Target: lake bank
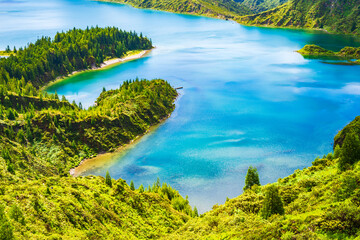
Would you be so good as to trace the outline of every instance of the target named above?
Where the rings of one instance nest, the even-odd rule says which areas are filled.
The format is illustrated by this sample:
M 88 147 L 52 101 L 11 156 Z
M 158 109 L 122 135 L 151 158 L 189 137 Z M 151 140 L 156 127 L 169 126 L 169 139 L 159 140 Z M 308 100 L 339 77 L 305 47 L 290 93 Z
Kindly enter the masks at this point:
M 97 168 L 102 167 L 102 168 L 110 165 L 120 157 L 124 156 L 127 151 L 135 147 L 140 141 L 143 137 L 151 135 L 154 131 L 164 123 L 171 115 L 170 113 L 168 116 L 160 120 L 160 122 L 150 127 L 145 133 L 138 135 L 128 143 L 123 145 L 119 147 L 113 152 L 102 152 L 94 157 L 85 159 L 80 162 L 79 165 L 69 170 L 69 174 L 74 177 L 82 176 L 86 171 Z
M 63 81 L 80 74 L 93 71 L 99 71 L 111 68 L 123 63 L 135 60 L 144 57 L 150 53 L 154 48 L 151 49 L 145 50 L 136 50 L 127 52 L 124 57 L 120 58 L 115 58 L 107 60 L 102 63 L 101 63 L 99 67 L 92 67 L 91 69 L 87 69 L 76 71 L 73 72 L 66 76 L 62 76 L 57 78 L 53 81 L 47 84 L 40 89 L 46 91 L 49 87 L 62 81 Z

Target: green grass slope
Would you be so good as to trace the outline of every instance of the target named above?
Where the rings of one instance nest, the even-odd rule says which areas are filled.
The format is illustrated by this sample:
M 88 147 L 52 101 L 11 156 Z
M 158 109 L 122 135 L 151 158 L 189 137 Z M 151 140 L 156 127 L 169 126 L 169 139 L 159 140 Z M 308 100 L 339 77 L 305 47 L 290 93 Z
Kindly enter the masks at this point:
M 291 27 L 300 28 L 323 29 L 332 32 L 350 34 L 360 34 L 359 30 L 360 24 L 360 2 L 357 0 L 292 0 L 274 9 L 257 14 L 239 18 L 238 22 L 243 24 L 271 26 L 278 27 Z
M 123 3 L 131 5 L 138 8 L 146 8 L 166 11 L 178 13 L 183 13 L 213 17 L 225 19 L 229 18 L 233 18 L 240 15 L 245 15 L 253 13 L 248 7 L 240 3 L 236 2 L 232 0 L 149 0 L 103 0 L 109 2 Z

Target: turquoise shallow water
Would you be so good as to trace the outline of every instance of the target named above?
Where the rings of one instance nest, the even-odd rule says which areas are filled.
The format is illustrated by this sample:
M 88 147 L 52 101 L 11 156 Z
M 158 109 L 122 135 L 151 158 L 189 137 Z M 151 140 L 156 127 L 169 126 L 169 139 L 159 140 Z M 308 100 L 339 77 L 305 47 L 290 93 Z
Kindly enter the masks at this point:
M 225 202 L 226 197 L 235 197 L 241 193 L 247 168 L 251 165 L 258 167 L 262 184 L 271 182 L 288 175 L 296 169 L 309 166 L 316 156 L 326 154 L 332 150 L 332 140 L 336 133 L 356 116 L 360 114 L 360 67 L 323 64 L 317 60 L 306 60 L 294 51 L 311 42 L 332 49 L 337 50 L 346 45 L 360 46 L 360 42 L 350 37 L 305 31 L 247 27 L 228 21 L 147 10 L 134 9 L 128 6 L 80 0 L 40 0 L 35 3 L 26 1 L 0 1 L 0 49 L 10 45 L 22 46 L 42 35 L 54 35 L 56 31 L 64 30 L 74 27 L 85 27 L 89 25 L 116 26 L 128 30 L 135 30 L 151 37 L 156 48 L 147 57 L 106 70 L 82 74 L 53 86 L 48 91 L 64 95 L 71 100 L 81 101 L 84 106 L 91 105 L 104 87 L 108 89 L 117 88 L 124 80 L 136 78 L 162 78 L 167 80 L 175 87 L 184 87 L 176 104 L 176 109 L 170 118 L 155 131 L 145 137 L 122 157 L 115 156 L 113 161 L 101 168 L 89 170 L 83 174 L 104 175 L 108 169 L 114 178 L 123 178 L 128 181 L 134 180 L 136 186 L 152 183 L 159 177 L 179 190 L 182 195 L 189 195 L 191 204 L 197 205 L 201 212 L 210 209 L 213 204 Z

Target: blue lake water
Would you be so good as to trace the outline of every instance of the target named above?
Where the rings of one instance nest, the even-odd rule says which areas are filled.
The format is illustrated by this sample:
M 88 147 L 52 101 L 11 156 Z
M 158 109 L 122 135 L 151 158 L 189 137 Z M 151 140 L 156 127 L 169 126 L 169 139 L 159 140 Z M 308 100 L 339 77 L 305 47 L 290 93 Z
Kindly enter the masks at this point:
M 230 21 L 131 8 L 123 5 L 80 0 L 65 0 L 13 1 L 0 1 L 0 49 L 4 49 L 7 45 L 20 47 L 42 35 L 52 36 L 58 31 L 94 25 L 113 26 L 142 33 L 151 38 L 156 48 L 147 57 L 103 71 L 85 73 L 55 85 L 48 89 L 86 106 L 92 105 L 104 86 L 108 89 L 117 88 L 124 80 L 138 78 L 164 78 L 175 87 L 184 87 L 176 104 L 176 110 L 169 119 L 153 132 L 145 137 L 135 146 L 120 156 L 115 155 L 112 161 L 100 168 L 92 169 L 83 174 L 104 175 L 108 169 L 112 177 L 134 180 L 136 186 L 152 184 L 158 177 L 179 190 L 182 195 L 188 195 L 191 204 L 196 205 L 201 212 L 208 210 L 216 203 L 223 203 L 227 197 L 235 197 L 241 193 L 247 168 L 252 165 L 258 168 L 262 184 L 273 182 L 311 164 L 316 156 L 326 154 L 332 150 L 333 136 L 360 113 L 360 67 L 323 64 L 317 60 L 306 60 L 294 51 L 309 43 L 337 50 L 347 45 L 360 46 L 360 41 L 351 37 L 306 31 L 249 27 L 245 27 Z

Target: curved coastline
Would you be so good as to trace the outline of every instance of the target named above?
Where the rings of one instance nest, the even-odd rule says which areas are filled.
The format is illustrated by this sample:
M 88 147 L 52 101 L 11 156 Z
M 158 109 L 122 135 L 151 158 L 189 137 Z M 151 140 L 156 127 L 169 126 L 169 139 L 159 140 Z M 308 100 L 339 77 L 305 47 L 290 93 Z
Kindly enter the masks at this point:
M 115 58 L 104 61 L 100 66 L 101 67 L 93 67 L 90 69 L 86 69 L 72 72 L 66 76 L 62 76 L 55 79 L 54 81 L 50 82 L 42 87 L 41 90 L 45 91 L 50 87 L 58 83 L 68 79 L 77 75 L 92 71 L 99 71 L 111 68 L 116 66 L 120 64 L 135 60 L 142 58 L 148 55 L 155 47 L 151 48 L 153 49 L 143 50 L 139 50 L 129 51 L 124 57 L 120 58 Z
M 178 94 L 175 100 L 175 107 L 174 111 L 167 116 L 161 119 L 158 123 L 151 126 L 149 128 L 145 133 L 138 135 L 128 143 L 120 146 L 112 152 L 103 152 L 99 153 L 95 156 L 90 158 L 83 159 L 77 166 L 70 169 L 69 173 L 72 177 L 76 177 L 80 176 L 87 171 L 91 169 L 103 166 L 104 164 L 108 164 L 112 161 L 125 154 L 129 150 L 136 146 L 143 138 L 151 135 L 158 128 L 165 123 L 165 121 L 171 117 L 171 115 L 175 113 L 175 110 L 178 106 L 177 101 L 184 95 L 181 91 L 180 94 L 177 90 Z
M 115 151 L 111 152 L 102 152 L 91 158 L 87 158 L 82 160 L 76 167 L 70 169 L 69 173 L 72 177 L 76 177 L 80 176 L 85 172 L 91 169 L 103 166 L 105 164 L 109 164 L 114 159 L 126 153 L 126 151 L 136 146 L 137 142 L 138 144 L 142 138 L 151 134 L 167 120 L 171 115 L 170 113 L 168 116 L 160 120 L 160 122 L 154 125 L 150 126 L 150 127 L 145 133 L 138 135 L 128 143 L 125 144 L 118 147 Z

